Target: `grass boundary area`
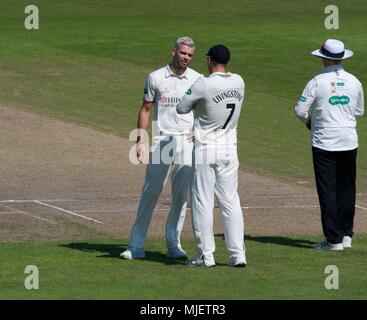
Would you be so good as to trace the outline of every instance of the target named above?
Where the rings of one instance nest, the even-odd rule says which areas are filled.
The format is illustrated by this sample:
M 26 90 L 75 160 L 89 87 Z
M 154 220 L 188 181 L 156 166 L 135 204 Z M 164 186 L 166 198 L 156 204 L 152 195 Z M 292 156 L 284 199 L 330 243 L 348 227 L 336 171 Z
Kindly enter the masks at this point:
M 311 248 L 312 244 L 321 238 L 305 236 L 274 236 L 247 236 L 246 241 L 248 265 L 244 270 L 227 266 L 227 257 L 224 242 L 221 238 L 216 238 L 217 249 L 216 258 L 217 267 L 209 269 L 187 267 L 183 261 L 173 261 L 165 258 L 165 241 L 157 239 L 148 239 L 146 246 L 146 259 L 129 261 L 118 258 L 119 253 L 127 247 L 127 240 L 111 241 L 111 239 L 98 239 L 86 241 L 71 241 L 40 243 L 2 243 L 0 251 L 0 256 L 4 257 L 0 273 L 1 284 L 0 299 L 122 299 L 143 300 L 147 299 L 170 300 L 194 300 L 199 299 L 218 300 L 297 299 L 317 300 L 322 299 L 366 299 L 366 290 L 367 277 L 365 271 L 367 235 L 356 235 L 352 249 L 338 252 L 332 251 L 318 251 Z M 39 290 L 25 290 L 24 285 L 25 277 L 24 270 L 27 265 L 36 265 L 39 271 Z M 329 290 L 325 289 L 325 282 L 329 274 L 325 271 L 328 266 L 336 266 L 339 273 L 339 289 Z M 188 250 L 191 257 L 194 253 L 193 240 L 183 240 L 183 244 Z

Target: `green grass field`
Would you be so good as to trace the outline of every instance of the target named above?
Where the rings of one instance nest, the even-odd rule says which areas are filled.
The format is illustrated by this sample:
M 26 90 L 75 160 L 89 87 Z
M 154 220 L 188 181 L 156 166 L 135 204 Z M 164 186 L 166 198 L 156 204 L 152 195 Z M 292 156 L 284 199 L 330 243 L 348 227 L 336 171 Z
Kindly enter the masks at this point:
M 223 240 L 217 238 L 216 267 L 208 269 L 186 266 L 183 261 L 170 262 L 165 257 L 165 243 L 160 240 L 152 240 L 147 243 L 147 259 L 131 261 L 119 259 L 118 254 L 126 247 L 127 241 L 93 240 L 85 242 L 36 243 L 1 244 L 0 255 L 7 258 L 1 262 L 0 285 L 0 299 L 154 299 L 163 300 L 178 299 L 191 300 L 206 299 L 210 300 L 279 299 L 366 299 L 367 279 L 365 269 L 365 248 L 367 244 L 367 236 L 356 236 L 353 249 L 336 252 L 315 251 L 309 248 L 319 238 L 301 237 L 265 237 L 249 237 L 246 242 L 248 253 L 248 265 L 244 270 L 227 266 L 227 255 Z M 23 286 L 26 276 L 24 272 L 26 265 L 36 265 L 39 270 L 39 290 L 28 290 Z M 339 289 L 326 290 L 324 283 L 327 276 L 324 269 L 329 265 L 335 265 L 339 271 Z M 183 245 L 190 250 L 190 254 L 194 255 L 192 241 L 186 240 Z
M 364 31 L 367 27 L 366 11 L 363 0 L 334 1 L 340 12 L 340 30 L 328 30 L 324 28 L 324 10 L 329 1 L 312 0 L 308 1 L 272 0 L 252 1 L 229 0 L 224 8 L 209 0 L 179 2 L 175 1 L 77 0 L 50 1 L 38 0 L 34 2 L 40 9 L 40 30 L 28 31 L 24 29 L 24 8 L 30 1 L 18 0 L 1 0 L 0 23 L 0 67 L 2 78 L 0 85 L 0 103 L 30 109 L 120 135 L 127 138 L 129 133 L 135 126 L 137 114 L 141 101 L 144 80 L 148 72 L 160 67 L 170 61 L 170 50 L 178 36 L 191 35 L 197 43 L 197 54 L 191 67 L 206 74 L 205 54 L 210 46 L 217 43 L 225 43 L 233 50 L 230 70 L 244 76 L 247 86 L 245 106 L 239 127 L 239 153 L 243 169 L 259 173 L 274 175 L 282 179 L 295 179 L 312 181 L 312 168 L 308 132 L 293 114 L 293 109 L 307 81 L 321 69 L 321 61 L 309 54 L 328 38 L 340 38 L 355 52 L 355 56 L 345 63 L 347 69 L 358 76 L 363 83 L 367 80 L 366 75 L 361 71 L 367 68 L 367 45 L 364 40 Z M 367 126 L 362 119 L 359 124 L 360 141 L 359 160 L 359 185 L 365 190 L 367 178 Z
M 328 38 L 340 38 L 356 55 L 344 66 L 364 83 L 367 79 L 367 45 L 365 38 L 367 8 L 364 0 L 334 1 L 340 11 L 340 30 L 324 29 L 324 8 L 331 2 L 323 0 L 265 0 L 255 1 L 227 0 L 224 6 L 221 1 L 119 0 L 35 0 L 31 2 L 40 8 L 40 30 L 26 31 L 24 25 L 26 0 L 0 0 L 0 104 L 34 111 L 125 137 L 134 129 L 146 74 L 170 62 L 170 51 L 177 36 L 188 35 L 196 40 L 197 52 L 191 67 L 206 74 L 205 53 L 212 44 L 221 43 L 228 45 L 233 52 L 229 70 L 244 76 L 246 83 L 246 100 L 239 126 L 239 152 L 242 169 L 286 180 L 307 181 L 313 186 L 309 133 L 293 114 L 294 107 L 305 85 L 321 68 L 321 62 L 309 54 Z M 320 238 L 293 236 L 286 238 L 268 236 L 247 239 L 249 266 L 244 270 L 227 267 L 223 241 L 218 239 L 217 268 L 207 270 L 199 268 L 190 269 L 181 263 L 168 263 L 164 257 L 164 241 L 150 239 L 147 243 L 148 259 L 144 261 L 126 261 L 115 258 L 128 242 L 112 239 L 92 239 L 84 242 L 0 243 L 0 299 L 307 299 L 366 299 L 367 276 L 365 271 L 367 235 L 357 235 L 353 250 L 340 252 L 315 252 L 309 245 Z M 367 185 L 367 122 L 360 118 L 359 125 L 358 192 L 365 192 Z M 30 263 L 40 268 L 40 290 L 24 289 L 24 269 Z M 327 265 L 337 265 L 340 273 L 340 290 L 326 290 L 324 269 Z M 193 242 L 186 240 L 185 247 L 193 249 Z

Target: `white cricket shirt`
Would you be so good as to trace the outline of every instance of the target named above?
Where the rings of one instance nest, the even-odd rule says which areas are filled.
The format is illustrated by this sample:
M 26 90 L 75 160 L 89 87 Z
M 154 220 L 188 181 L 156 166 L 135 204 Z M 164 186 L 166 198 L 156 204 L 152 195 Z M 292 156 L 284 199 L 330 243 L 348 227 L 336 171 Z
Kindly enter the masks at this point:
M 364 115 L 364 97 L 362 85 L 357 78 L 343 69 L 342 65 L 335 65 L 323 69 L 322 73 L 318 75 L 308 82 L 295 109 L 296 116 L 305 123 L 311 122 L 311 130 L 312 146 L 329 151 L 341 151 L 352 150 L 358 147 L 358 138 L 356 130 L 356 117 Z
M 244 99 L 244 95 L 245 85 L 243 79 L 238 74 L 216 72 L 207 77 L 203 77 L 199 78 L 185 95 L 177 107 L 177 112 L 181 114 L 189 112 L 196 107 L 194 130 L 195 136 L 195 144 L 196 148 L 221 148 L 236 147 L 237 141 L 237 126 Z
M 155 71 L 149 74 L 146 80 L 144 91 L 144 102 L 154 102 L 154 111 L 153 119 L 156 123 L 158 127 L 158 130 L 167 135 L 182 134 L 191 131 L 193 126 L 193 116 L 192 112 L 184 115 L 178 115 L 176 111 L 176 106 L 181 99 L 190 86 L 202 75 L 188 67 L 185 73 L 180 76 L 173 74 L 168 64 L 166 66 Z

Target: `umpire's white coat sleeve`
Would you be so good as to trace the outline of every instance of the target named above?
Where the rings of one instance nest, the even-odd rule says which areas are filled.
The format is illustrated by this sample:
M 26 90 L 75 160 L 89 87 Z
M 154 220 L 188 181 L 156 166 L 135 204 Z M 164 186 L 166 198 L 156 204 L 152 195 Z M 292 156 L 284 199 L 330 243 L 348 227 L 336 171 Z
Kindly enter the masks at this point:
M 311 121 L 311 109 L 310 109 L 316 98 L 317 85 L 317 81 L 314 77 L 313 79 L 309 81 L 304 90 L 295 108 L 295 113 L 298 118 L 302 121 L 307 124 Z
M 201 99 L 204 97 L 204 81 L 205 81 L 203 77 L 200 77 L 191 87 L 186 93 L 179 104 L 176 106 L 176 110 L 178 114 L 184 114 L 188 113 L 192 110 L 194 105 Z
M 357 102 L 355 115 L 358 116 L 363 116 L 364 114 L 364 96 L 362 84 L 360 84 L 360 90 L 358 96 L 358 100 Z

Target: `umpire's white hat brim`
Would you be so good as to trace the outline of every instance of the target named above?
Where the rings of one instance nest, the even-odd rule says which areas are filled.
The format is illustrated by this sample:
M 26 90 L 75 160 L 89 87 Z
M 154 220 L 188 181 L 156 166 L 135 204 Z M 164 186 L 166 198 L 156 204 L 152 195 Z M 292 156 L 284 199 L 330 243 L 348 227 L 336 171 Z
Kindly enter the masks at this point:
M 313 51 L 311 54 L 318 57 L 323 58 L 334 60 L 343 60 L 349 58 L 353 56 L 353 51 L 345 49 L 343 57 L 339 58 L 336 58 L 332 57 L 322 54 L 320 49 Z

